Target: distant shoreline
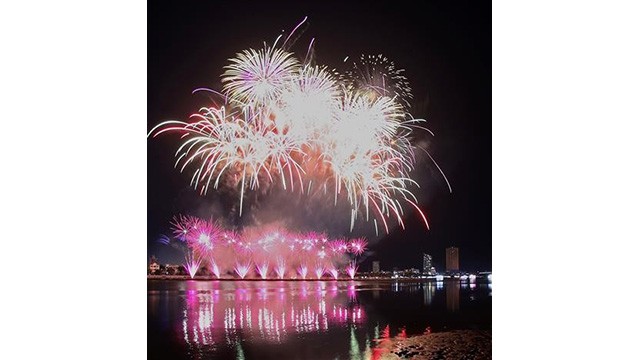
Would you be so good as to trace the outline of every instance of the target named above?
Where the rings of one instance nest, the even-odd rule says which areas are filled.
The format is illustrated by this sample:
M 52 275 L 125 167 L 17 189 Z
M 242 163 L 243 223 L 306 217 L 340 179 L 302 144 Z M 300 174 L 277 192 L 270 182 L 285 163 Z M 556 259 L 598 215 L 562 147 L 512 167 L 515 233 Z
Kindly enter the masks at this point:
M 342 282 L 349 281 L 380 282 L 437 282 L 436 278 L 399 278 L 395 279 L 391 278 L 357 278 L 353 279 L 349 278 L 340 278 L 336 279 L 330 278 L 323 278 L 319 279 L 315 278 L 299 279 L 284 279 L 270 278 L 266 279 L 258 278 L 248 278 L 244 279 L 234 278 L 218 278 L 207 276 L 196 276 L 192 278 L 188 275 L 147 275 L 147 280 L 183 280 L 206 281 L 268 281 L 272 282 L 277 281 L 297 282 L 306 281 L 338 281 Z M 476 282 L 479 283 L 485 283 L 487 278 L 478 278 Z M 454 278 L 445 278 L 444 281 L 460 281 L 460 279 Z

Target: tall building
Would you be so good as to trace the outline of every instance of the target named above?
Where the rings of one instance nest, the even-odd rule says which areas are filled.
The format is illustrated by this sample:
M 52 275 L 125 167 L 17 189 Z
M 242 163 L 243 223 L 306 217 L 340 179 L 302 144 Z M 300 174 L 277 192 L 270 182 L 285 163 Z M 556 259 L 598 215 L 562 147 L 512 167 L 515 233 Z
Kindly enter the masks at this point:
M 423 274 L 430 274 L 433 266 L 432 261 L 432 256 L 428 254 L 424 253 L 426 254 L 423 254 Z
M 373 261 L 372 268 L 372 272 L 375 273 L 379 273 L 380 271 L 380 261 Z
M 450 247 L 446 249 L 446 270 L 447 272 L 452 271 L 459 271 L 459 249 L 456 247 Z

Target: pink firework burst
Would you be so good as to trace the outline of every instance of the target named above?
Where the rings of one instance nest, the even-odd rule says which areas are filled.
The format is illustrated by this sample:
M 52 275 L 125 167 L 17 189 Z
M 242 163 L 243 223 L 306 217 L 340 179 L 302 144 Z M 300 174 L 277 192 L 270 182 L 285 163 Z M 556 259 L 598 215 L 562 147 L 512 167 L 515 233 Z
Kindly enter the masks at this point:
M 213 249 L 214 243 L 220 237 L 221 231 L 217 224 L 210 221 L 207 221 L 200 219 L 191 221 L 191 229 L 188 233 L 187 237 L 187 241 L 195 247 L 199 248 L 203 251 L 207 251 Z
M 176 238 L 182 241 L 186 242 L 189 232 L 193 229 L 194 225 L 199 219 L 191 216 L 178 215 L 173 218 L 171 224 L 173 233 Z
M 221 243 L 227 246 L 235 246 L 238 240 L 239 236 L 233 231 L 225 231 L 221 232 L 221 237 L 220 239 Z
M 300 279 L 314 278 L 321 279 L 325 276 L 330 276 L 334 279 L 340 278 L 339 264 L 347 258 L 348 253 L 353 261 L 366 250 L 367 244 L 365 238 L 332 240 L 320 233 L 310 233 L 302 234 L 268 226 L 245 229 L 240 233 L 224 230 L 213 220 L 208 221 L 188 216 L 176 216 L 172 224 L 178 234 L 184 234 L 184 229 L 188 229 L 185 242 L 189 251 L 185 267 L 193 277 L 203 262 L 216 278 L 221 278 L 221 274 L 234 272 L 244 280 L 255 267 L 256 277 L 267 279 L 271 276 L 283 279 L 288 276 Z M 348 276 L 354 279 L 357 268 L 354 261 L 346 268 Z
M 347 252 L 348 248 L 347 242 L 341 239 L 339 240 L 335 240 L 330 242 L 329 245 L 332 252 L 336 254 L 343 254 Z
M 359 238 L 357 239 L 353 239 L 349 244 L 349 251 L 354 254 L 357 255 L 361 255 L 366 249 L 367 243 L 365 239 L 363 238 Z
M 254 244 L 249 240 L 238 239 L 234 244 L 235 250 L 239 253 L 245 255 L 249 255 L 253 252 L 254 248 Z

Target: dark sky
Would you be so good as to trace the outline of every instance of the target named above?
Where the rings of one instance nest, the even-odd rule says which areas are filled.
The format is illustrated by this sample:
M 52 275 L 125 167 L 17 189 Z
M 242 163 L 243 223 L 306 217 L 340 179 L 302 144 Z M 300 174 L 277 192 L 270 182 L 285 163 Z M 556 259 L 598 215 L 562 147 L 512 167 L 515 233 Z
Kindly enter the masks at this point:
M 419 132 L 415 137 L 429 140 L 428 149 L 447 176 L 453 189 L 451 194 L 434 165 L 422 158 L 412 176 L 422 187 L 415 192 L 427 214 L 432 229 L 426 230 L 416 213 L 410 213 L 405 217 L 406 229 L 394 228 L 389 235 L 370 238 L 370 251 L 360 267 L 369 271 L 371 260 L 380 260 L 382 269 L 420 267 L 423 252 L 432 254 L 438 271 L 443 269 L 445 248 L 452 245 L 460 248 L 460 265 L 463 270 L 490 270 L 491 266 L 491 10 L 489 3 L 459 1 L 423 2 L 414 1 L 364 2 L 270 2 L 209 1 L 205 2 L 149 2 L 148 7 L 148 128 L 169 119 L 183 120 L 202 106 L 211 105 L 208 97 L 201 94 L 192 95 L 192 90 L 201 87 L 217 87 L 227 59 L 248 47 L 260 48 L 263 41 L 270 43 L 284 30 L 288 32 L 307 15 L 308 20 L 293 51 L 303 58 L 310 40 L 315 37 L 316 62 L 339 68 L 345 56 L 355 59 L 361 54 L 384 54 L 405 70 L 414 94 L 412 115 L 427 120 L 426 126 L 435 133 L 435 138 Z M 230 201 L 216 191 L 200 197 L 189 185 L 190 173 L 180 174 L 173 166 L 179 141 L 174 135 L 148 140 L 148 253 L 158 256 L 161 262 L 179 262 L 183 254 L 156 241 L 163 234 L 169 234 L 169 222 L 174 214 L 233 217 L 227 210 Z M 312 230 L 340 233 L 341 226 L 331 226 L 338 209 L 328 211 L 312 212 L 316 221 L 304 218 Z M 372 223 L 357 227 L 355 236 L 370 236 Z M 238 225 L 243 220 L 231 221 Z

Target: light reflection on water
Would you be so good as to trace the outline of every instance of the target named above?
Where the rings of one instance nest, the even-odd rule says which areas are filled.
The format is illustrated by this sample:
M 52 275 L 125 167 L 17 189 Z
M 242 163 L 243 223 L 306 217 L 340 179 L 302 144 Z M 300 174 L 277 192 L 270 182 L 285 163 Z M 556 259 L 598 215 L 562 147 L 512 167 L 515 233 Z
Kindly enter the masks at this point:
M 471 284 L 463 287 L 459 282 L 427 282 L 423 283 L 336 281 L 189 281 L 150 282 L 148 286 L 148 326 L 158 329 L 150 334 L 149 347 L 156 350 L 148 358 L 208 359 L 213 358 L 260 359 L 283 358 L 279 351 L 290 353 L 307 353 L 296 358 L 335 359 L 374 359 L 381 350 L 378 346 L 384 337 L 422 333 L 427 326 L 442 329 L 466 327 L 467 316 L 459 312 L 477 311 L 464 304 L 478 303 L 476 299 L 486 298 L 490 288 L 485 284 Z M 479 309 L 485 313 L 485 323 L 470 326 L 490 327 L 490 302 Z M 169 356 L 165 350 L 175 351 Z M 404 330 L 409 323 L 410 331 Z
M 213 288 L 202 291 L 202 282 L 190 282 L 185 293 L 186 305 L 182 316 L 181 333 L 187 345 L 206 345 L 224 340 L 228 345 L 236 344 L 240 336 L 248 333 L 263 340 L 279 343 L 285 340 L 290 333 L 301 333 L 327 331 L 331 323 L 343 326 L 362 323 L 365 318 L 365 311 L 357 302 L 356 288 L 354 284 L 318 282 L 283 282 L 277 286 L 268 288 L 259 282 L 235 282 L 239 288 L 220 290 L 220 282 L 209 282 Z

